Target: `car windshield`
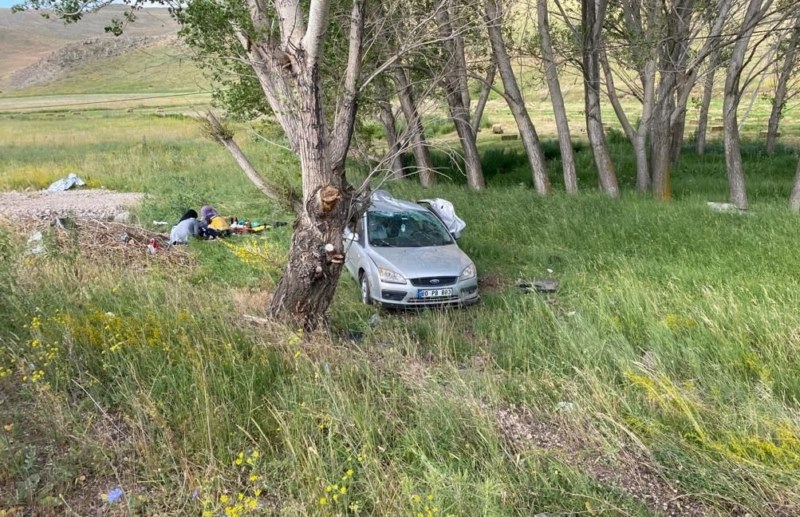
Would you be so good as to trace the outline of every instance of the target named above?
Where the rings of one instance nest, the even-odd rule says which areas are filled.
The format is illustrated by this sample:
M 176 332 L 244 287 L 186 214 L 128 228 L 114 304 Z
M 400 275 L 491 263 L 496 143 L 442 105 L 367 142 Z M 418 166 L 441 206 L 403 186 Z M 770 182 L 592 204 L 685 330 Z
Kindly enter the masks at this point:
M 439 246 L 453 243 L 452 237 L 442 223 L 432 214 L 426 211 L 382 211 L 369 211 L 367 221 L 369 242 L 372 246 L 387 247 L 416 247 Z

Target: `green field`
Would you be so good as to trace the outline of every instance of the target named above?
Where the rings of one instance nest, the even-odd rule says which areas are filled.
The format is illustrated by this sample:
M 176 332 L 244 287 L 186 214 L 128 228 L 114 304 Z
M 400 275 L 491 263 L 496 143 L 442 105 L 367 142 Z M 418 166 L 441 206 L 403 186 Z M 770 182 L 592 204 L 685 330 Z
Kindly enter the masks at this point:
M 631 193 L 635 166 L 629 146 L 614 136 L 612 151 L 625 193 L 616 203 L 597 193 L 589 151 L 579 144 L 580 195 L 535 196 L 521 150 L 481 136 L 488 191 L 471 193 L 443 155 L 435 157 L 444 174 L 433 192 L 423 191 L 410 180 L 387 185 L 394 194 L 413 199 L 433 195 L 450 199 L 468 226 L 460 245 L 477 263 L 484 301 L 473 309 L 401 313 L 361 307 L 354 281 L 343 275 L 327 331 L 308 336 L 279 325 L 252 325 L 242 315 L 262 315 L 289 246 L 290 226 L 239 240 L 191 243 L 189 265 L 144 259 L 127 265 L 114 252 L 86 254 L 46 231 L 47 256 L 24 256 L 28 228 L 0 232 L 0 407 L 0 509 L 74 515 L 102 512 L 117 515 L 494 515 L 575 514 L 648 515 L 667 510 L 688 514 L 796 515 L 800 510 L 800 420 L 798 416 L 800 348 L 798 220 L 785 209 L 797 158 L 790 148 L 768 158 L 756 143 L 744 146 L 751 210 L 747 215 L 713 213 L 704 202 L 725 200 L 727 191 L 721 146 L 716 142 L 704 158 L 687 153 L 673 172 L 674 201 L 663 204 Z M 0 115 L 0 189 L 38 188 L 72 170 L 96 186 L 147 193 L 136 215 L 145 227 L 155 220 L 175 220 L 184 209 L 212 202 L 222 213 L 289 221 L 291 217 L 260 196 L 221 149 L 201 137 L 193 118 L 99 110 Z M 237 135 L 261 170 L 288 184 L 299 181 L 296 158 L 252 138 L 243 127 Z M 514 287 L 516 279 L 559 279 L 560 292 L 549 296 L 523 293 Z M 560 168 L 555 143 L 546 143 L 552 180 L 558 192 Z M 125 492 L 112 506 L 102 497 L 117 486 Z M 358 181 L 361 167 L 353 163 L 351 176 Z

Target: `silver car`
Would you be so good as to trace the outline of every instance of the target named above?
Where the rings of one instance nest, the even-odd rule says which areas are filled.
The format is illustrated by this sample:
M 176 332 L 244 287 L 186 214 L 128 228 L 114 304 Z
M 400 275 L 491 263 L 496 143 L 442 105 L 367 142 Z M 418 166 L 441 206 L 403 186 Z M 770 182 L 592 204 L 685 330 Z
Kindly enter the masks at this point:
M 430 210 L 418 204 L 383 196 L 373 196 L 372 204 L 355 226 L 345 230 L 345 266 L 359 284 L 363 303 L 397 308 L 456 304 L 465 305 L 477 302 L 479 298 L 476 266 L 458 246 L 442 220 Z

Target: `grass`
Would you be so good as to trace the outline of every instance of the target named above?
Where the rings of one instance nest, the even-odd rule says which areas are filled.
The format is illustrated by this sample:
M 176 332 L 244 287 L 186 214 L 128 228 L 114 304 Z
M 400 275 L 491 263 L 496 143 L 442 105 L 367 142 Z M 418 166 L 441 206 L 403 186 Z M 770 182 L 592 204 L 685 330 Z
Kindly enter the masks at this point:
M 727 195 L 720 147 L 712 145 L 705 158 L 687 154 L 674 171 L 675 201 L 665 205 L 631 193 L 634 171 L 629 147 L 615 142 L 613 152 L 625 191 L 622 201 L 610 202 L 596 191 L 588 150 L 578 147 L 581 195 L 536 198 L 520 147 L 501 148 L 487 135 L 481 143 L 489 189 L 480 195 L 468 191 L 445 157 L 436 158 L 446 176 L 431 193 L 408 181 L 388 185 L 395 194 L 412 199 L 434 195 L 450 199 L 468 224 L 460 246 L 476 261 L 483 286 L 483 303 L 467 310 L 382 313 L 376 326 L 368 323 L 375 310 L 360 306 L 354 281 L 343 276 L 327 332 L 308 336 L 278 325 L 254 328 L 241 314 L 261 314 L 285 258 L 290 232 L 287 226 L 247 240 L 191 243 L 195 266 L 181 269 L 150 263 L 143 269 L 54 249 L 45 257 L 24 257 L 24 235 L 0 234 L 0 388 L 0 508 L 85 514 L 110 504 L 101 497 L 119 486 L 125 494 L 110 510 L 122 514 L 267 514 L 494 515 L 576 512 L 645 515 L 657 510 L 636 494 L 632 477 L 609 477 L 608 472 L 647 472 L 707 513 L 794 514 L 799 506 L 800 426 L 797 415 L 800 330 L 796 217 L 784 210 L 796 159 L 789 148 L 769 158 L 754 144 L 745 147 L 751 215 L 717 214 L 706 209 L 705 200 L 723 200 Z M 149 195 L 137 215 L 146 226 L 153 219 L 175 220 L 184 209 L 210 202 L 225 213 L 289 220 L 287 215 L 261 198 L 219 148 L 201 138 L 192 119 L 109 112 L 83 112 L 64 123 L 41 113 L 0 117 L 0 188 L 41 187 L 55 176 L 72 169 L 94 183 Z M 296 183 L 296 161 L 284 152 L 243 139 L 259 168 Z M 558 279 L 562 287 L 556 296 L 525 295 L 512 286 L 516 278 Z M 559 183 L 557 144 L 546 143 L 552 182 Z

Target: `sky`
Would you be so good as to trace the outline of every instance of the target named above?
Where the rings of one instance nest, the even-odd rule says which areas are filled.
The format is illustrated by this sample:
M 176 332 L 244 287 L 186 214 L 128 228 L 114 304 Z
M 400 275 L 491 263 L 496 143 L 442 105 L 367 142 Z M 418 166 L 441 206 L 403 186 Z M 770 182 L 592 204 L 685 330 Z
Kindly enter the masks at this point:
M 0 8 L 8 8 L 20 2 L 14 0 L 0 0 Z

